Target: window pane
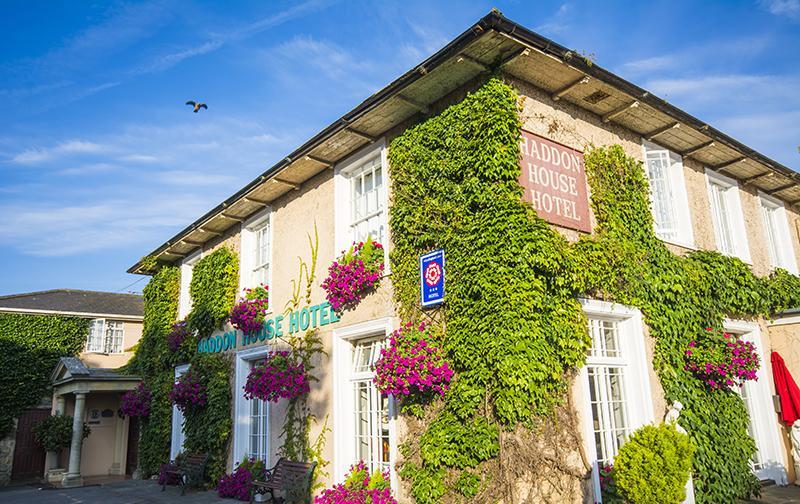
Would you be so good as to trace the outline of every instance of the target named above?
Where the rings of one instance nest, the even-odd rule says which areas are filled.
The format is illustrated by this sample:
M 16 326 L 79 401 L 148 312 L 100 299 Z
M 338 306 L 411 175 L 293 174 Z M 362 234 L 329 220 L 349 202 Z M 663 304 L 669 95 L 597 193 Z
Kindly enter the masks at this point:
M 715 183 L 710 183 L 711 195 L 712 214 L 716 233 L 718 241 L 718 247 L 721 252 L 731 255 L 734 254 L 735 250 L 732 233 L 731 218 L 728 206 L 727 195 L 728 188 Z
M 768 250 L 769 252 L 771 264 L 773 267 L 777 267 L 781 265 L 780 251 L 778 247 L 777 208 L 767 206 L 762 203 L 762 216 L 764 224 Z
M 672 239 L 677 239 L 677 229 L 670 175 L 671 164 L 668 151 L 663 150 L 647 151 L 647 171 L 650 188 L 650 196 L 656 234 L 661 238 Z
M 372 367 L 382 345 L 381 340 L 372 339 L 357 342 L 354 346 L 352 368 L 351 374 L 354 397 L 353 407 L 355 455 L 357 459 L 353 463 L 362 459 L 370 470 L 390 470 L 391 466 L 390 433 L 390 399 L 382 395 L 374 384 Z

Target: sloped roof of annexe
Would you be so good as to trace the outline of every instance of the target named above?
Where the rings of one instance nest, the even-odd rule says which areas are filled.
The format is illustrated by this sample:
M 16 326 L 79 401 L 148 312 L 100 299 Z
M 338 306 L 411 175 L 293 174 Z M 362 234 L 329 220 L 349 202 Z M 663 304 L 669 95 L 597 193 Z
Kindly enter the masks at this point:
M 489 70 L 500 67 L 504 73 L 531 83 L 551 95 L 554 100 L 564 100 L 591 112 L 603 122 L 620 125 L 654 142 L 738 180 L 742 185 L 751 186 L 794 205 L 800 204 L 800 174 L 741 143 L 662 99 L 595 64 L 576 53 L 492 11 L 436 53 L 363 102 L 319 133 L 243 188 L 149 254 L 165 262 L 176 262 L 289 191 L 298 190 L 303 182 L 323 171 L 332 168 L 336 162 L 377 139 L 393 128 L 414 118 L 423 118 L 430 113 L 429 106 Z M 139 261 L 129 269 L 129 273 L 150 274 Z
M 0 296 L 0 312 L 39 313 L 48 313 L 90 317 L 95 318 L 121 316 L 127 319 L 143 319 L 143 299 L 141 295 L 94 291 L 67 289 L 55 289 L 51 290 Z

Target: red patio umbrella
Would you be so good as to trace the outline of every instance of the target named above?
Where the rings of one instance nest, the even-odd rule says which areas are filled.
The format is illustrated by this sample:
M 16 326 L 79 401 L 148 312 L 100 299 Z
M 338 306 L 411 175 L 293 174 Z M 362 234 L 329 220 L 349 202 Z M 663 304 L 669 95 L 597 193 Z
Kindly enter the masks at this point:
M 796 420 L 800 419 L 800 389 L 790 374 L 783 359 L 778 353 L 773 351 L 771 355 L 771 359 L 774 379 L 777 392 L 780 398 L 781 408 L 781 418 L 787 425 L 791 426 Z

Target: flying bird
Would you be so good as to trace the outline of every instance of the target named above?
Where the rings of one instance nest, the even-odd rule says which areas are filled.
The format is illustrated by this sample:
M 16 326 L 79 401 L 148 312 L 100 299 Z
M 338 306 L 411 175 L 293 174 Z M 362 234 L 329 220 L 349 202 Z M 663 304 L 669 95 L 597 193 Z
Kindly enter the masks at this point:
M 207 110 L 208 108 L 206 104 L 204 103 L 199 103 L 192 100 L 186 102 L 186 105 L 189 105 L 194 107 L 192 112 L 196 113 L 202 108 Z

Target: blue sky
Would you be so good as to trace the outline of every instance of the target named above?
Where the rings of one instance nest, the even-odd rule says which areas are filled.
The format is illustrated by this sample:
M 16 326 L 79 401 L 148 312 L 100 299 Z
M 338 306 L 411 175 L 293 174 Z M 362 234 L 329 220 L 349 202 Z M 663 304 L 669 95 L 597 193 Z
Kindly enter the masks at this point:
M 567 46 L 592 55 L 599 64 L 648 89 L 769 156 L 797 170 L 800 161 L 800 0 L 620 2 L 478 1 L 333 2 L 236 1 L 88 2 L 27 0 L 1 2 L 0 13 L 0 294 L 64 287 L 116 291 L 140 290 L 146 280 L 124 273 L 128 267 L 346 111 L 437 50 L 495 6 L 512 19 Z M 210 109 L 193 115 L 183 103 L 188 99 L 206 100 Z

